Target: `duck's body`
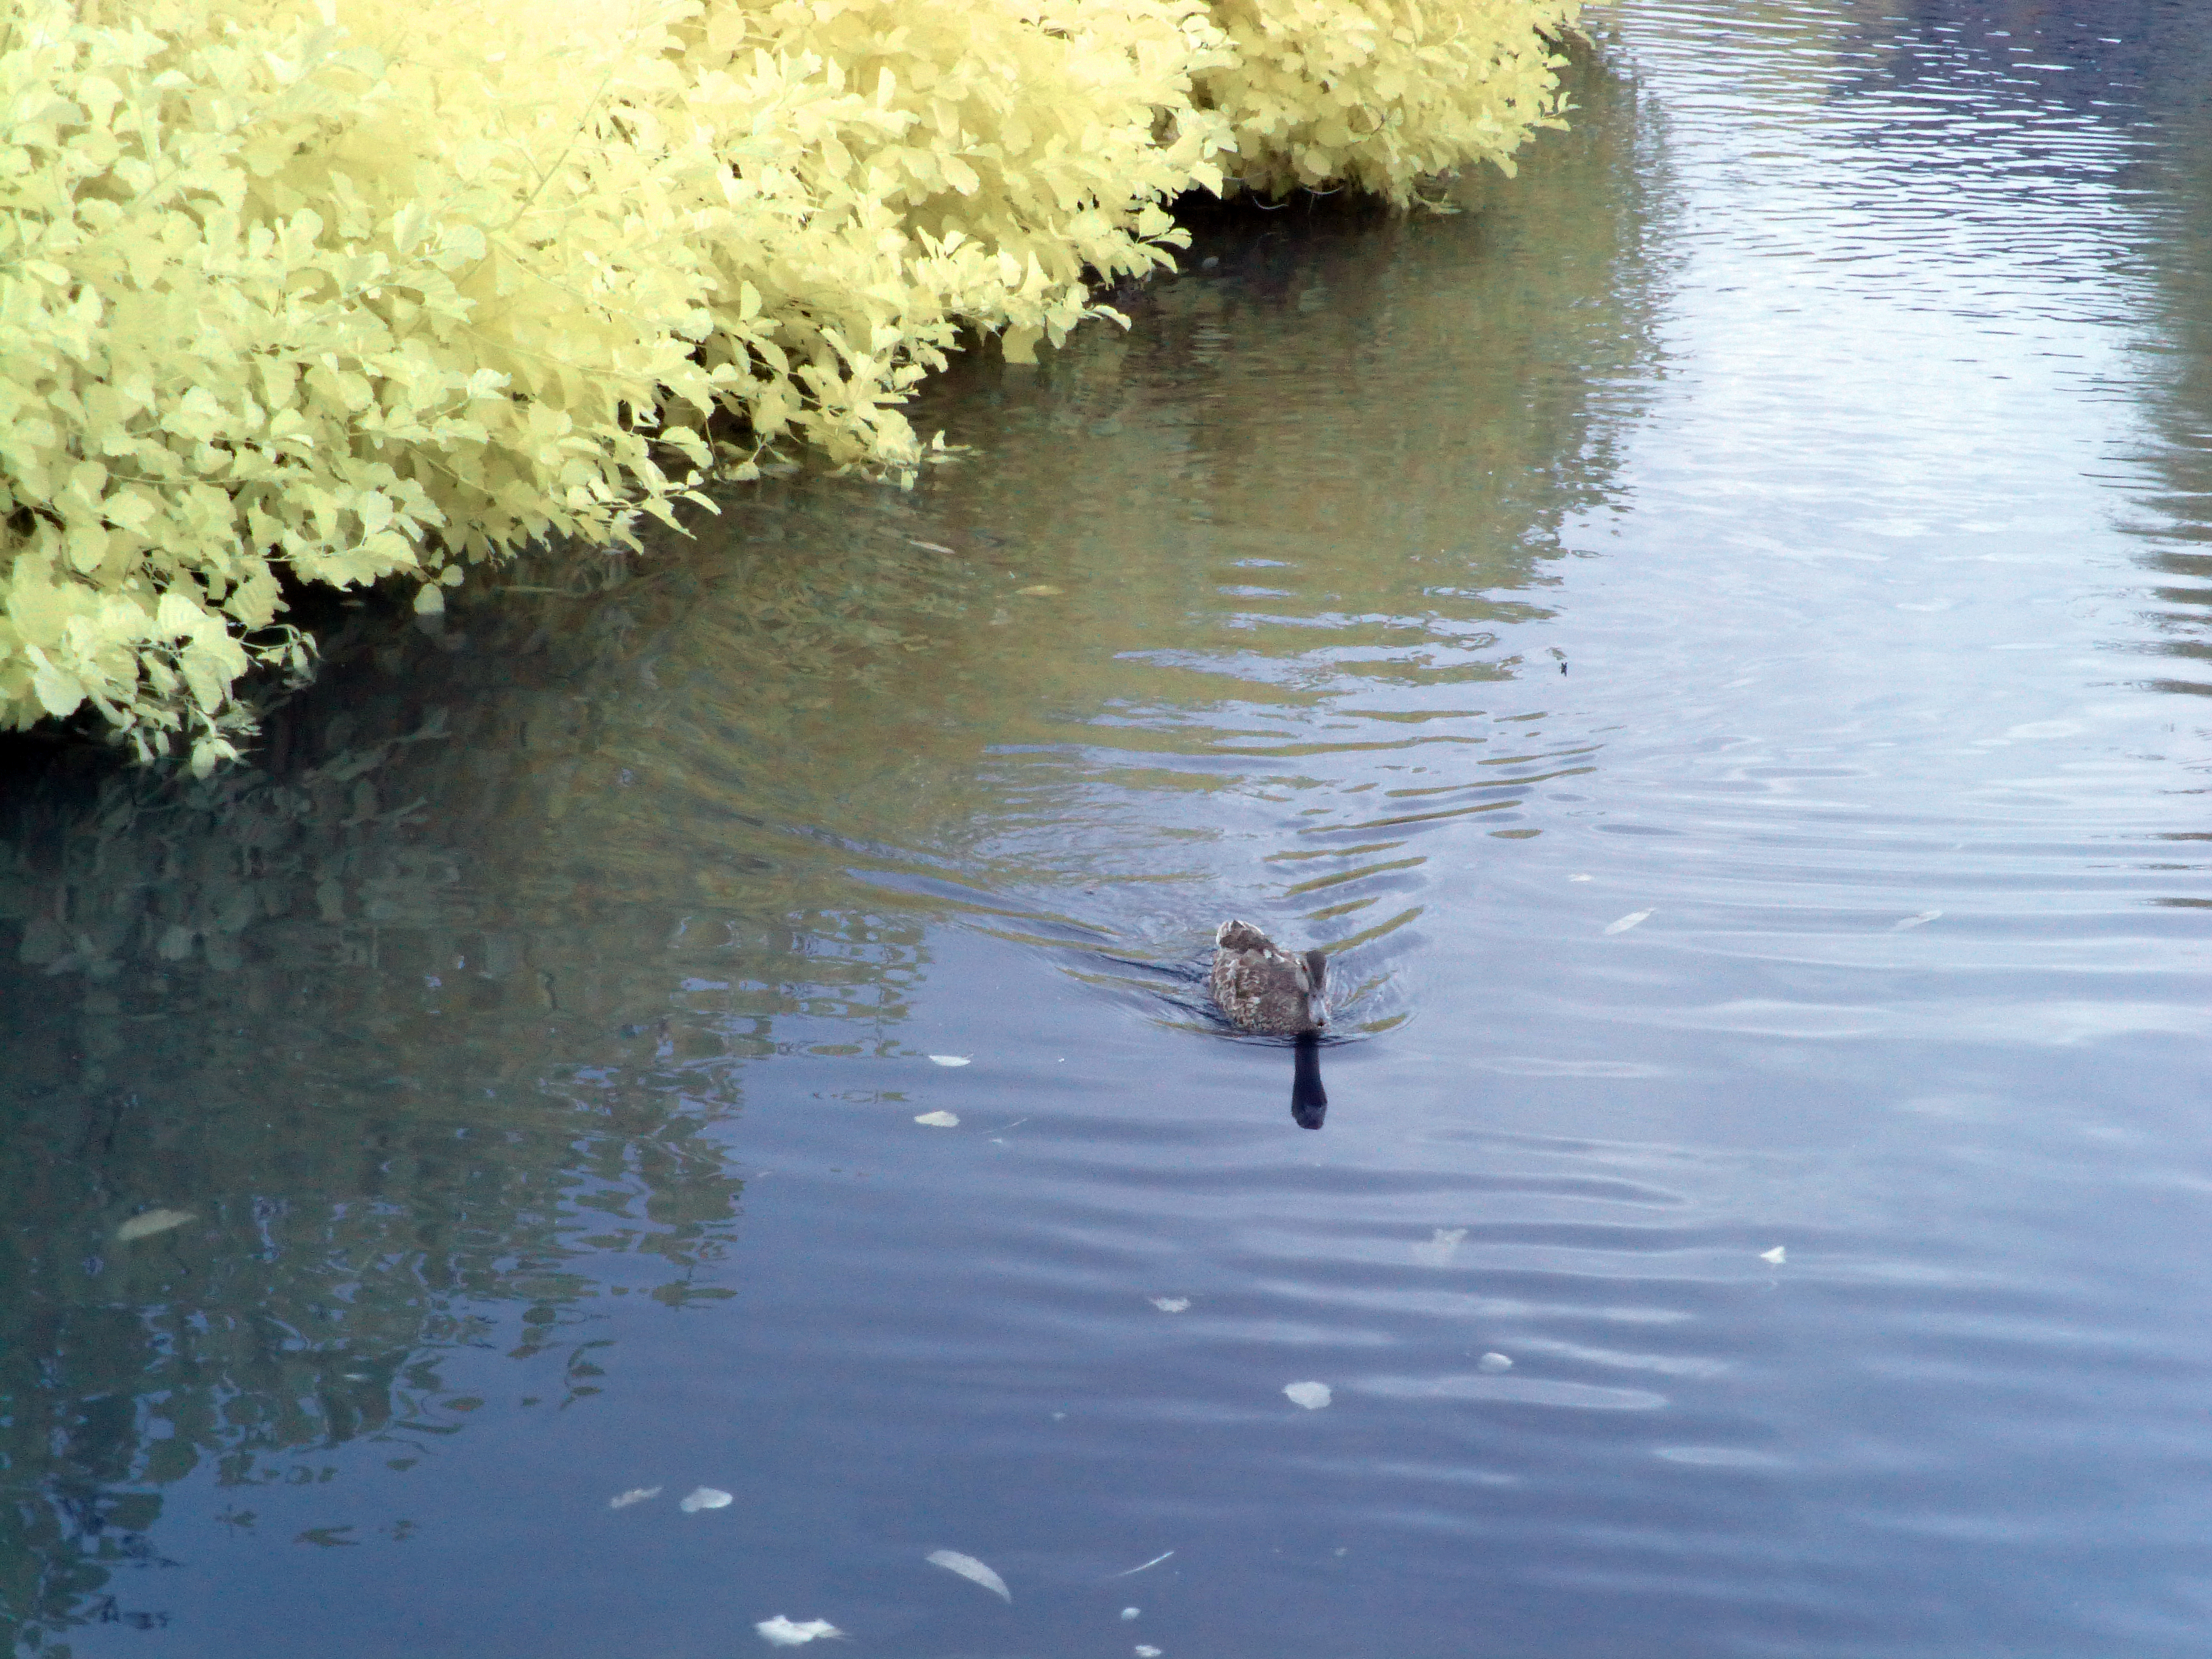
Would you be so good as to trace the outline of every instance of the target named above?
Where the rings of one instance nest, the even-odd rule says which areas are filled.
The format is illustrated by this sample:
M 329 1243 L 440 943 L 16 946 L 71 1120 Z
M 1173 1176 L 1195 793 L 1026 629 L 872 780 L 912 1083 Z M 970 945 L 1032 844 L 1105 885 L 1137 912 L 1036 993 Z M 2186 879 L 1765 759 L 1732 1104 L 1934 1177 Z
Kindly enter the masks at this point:
M 1295 954 L 1285 951 L 1249 923 L 1232 919 L 1219 927 L 1209 983 L 1212 996 L 1224 1015 L 1241 1030 L 1264 1035 L 1297 1036 L 1317 1033 L 1328 1023 L 1325 1000 L 1326 956 L 1318 948 Z

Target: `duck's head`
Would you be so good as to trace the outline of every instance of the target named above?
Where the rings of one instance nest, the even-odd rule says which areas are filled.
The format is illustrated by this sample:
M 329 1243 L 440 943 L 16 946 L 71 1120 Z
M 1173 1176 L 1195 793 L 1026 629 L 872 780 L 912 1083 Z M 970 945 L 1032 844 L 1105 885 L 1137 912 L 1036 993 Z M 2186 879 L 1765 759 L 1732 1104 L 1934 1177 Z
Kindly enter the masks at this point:
M 1297 958 L 1300 988 L 1306 994 L 1310 1021 L 1316 1030 L 1327 1024 L 1326 993 L 1327 957 L 1322 950 L 1316 948 L 1306 951 Z

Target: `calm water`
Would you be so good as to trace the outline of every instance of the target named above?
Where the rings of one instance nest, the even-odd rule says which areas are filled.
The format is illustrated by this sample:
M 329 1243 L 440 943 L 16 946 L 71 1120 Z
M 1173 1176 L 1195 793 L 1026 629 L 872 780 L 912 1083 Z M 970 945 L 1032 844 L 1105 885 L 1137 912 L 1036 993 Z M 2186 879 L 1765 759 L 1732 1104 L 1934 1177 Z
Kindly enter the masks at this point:
M 323 684 L 274 727 L 270 769 L 173 794 L 21 750 L 1 811 L 0 1607 L 30 1650 L 94 1656 L 726 1656 L 768 1652 L 756 1620 L 828 1619 L 861 1655 L 1288 1659 L 1664 1656 L 2199 1656 L 2212 1629 L 2212 1148 L 2203 1124 L 2212 821 L 2212 12 L 2201 3 L 1627 4 L 1607 11 L 1575 126 L 1457 218 L 1396 222 L 1308 209 L 1203 223 L 1189 270 L 1037 371 L 967 365 L 923 410 L 973 454 L 911 493 L 796 477 L 738 499 L 689 547 L 522 567 L 433 636 L 358 612 Z M 1288 1050 L 1224 1037 L 1195 994 L 1212 926 L 1232 912 L 1330 948 L 1341 994 L 1321 1133 L 1291 1122 Z M 989 1563 L 1012 1603 L 924 1559 L 946 1547 Z

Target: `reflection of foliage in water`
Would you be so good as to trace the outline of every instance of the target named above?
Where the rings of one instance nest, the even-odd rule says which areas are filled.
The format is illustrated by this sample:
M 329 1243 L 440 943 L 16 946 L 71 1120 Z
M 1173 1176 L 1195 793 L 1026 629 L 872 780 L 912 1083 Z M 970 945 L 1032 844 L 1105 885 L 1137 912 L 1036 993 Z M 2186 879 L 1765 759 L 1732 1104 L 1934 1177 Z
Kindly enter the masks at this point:
M 2081 285 L 2082 306 L 2100 309 L 2147 285 L 2153 301 L 2142 320 L 2154 337 L 2135 359 L 2152 430 L 2139 460 L 2150 476 L 2132 531 L 2146 544 L 2143 566 L 2172 583 L 2152 591 L 2165 631 L 2163 690 L 2211 693 L 2212 631 L 2203 585 L 2212 579 L 2212 33 L 2191 8 L 2088 0 L 1922 0 L 1902 16 L 1887 9 L 1862 14 L 1778 1 L 1754 8 L 1761 28 L 1790 36 L 1796 50 L 1768 59 L 1796 67 L 1807 87 L 1838 100 L 1870 94 L 1884 100 L 1888 118 L 1856 125 L 1850 142 L 1893 158 L 1898 188 L 1925 191 L 1932 173 L 1943 177 L 1959 226 L 2018 226 L 2023 201 L 2048 214 L 2069 210 L 2070 254 L 2030 234 L 1991 240 L 1987 258 L 2016 259 L 2038 272 L 2069 256 L 2108 279 Z M 1944 302 L 1979 309 L 1988 303 L 1979 290 L 1959 289 Z M 1970 78 L 1977 91 L 1970 104 L 1957 99 L 1958 85 Z M 2117 320 L 2095 308 L 2091 321 Z
M 741 1188 L 709 1126 L 736 1105 L 732 1060 L 770 1047 L 772 1021 L 802 1010 L 895 1019 L 915 931 L 818 916 L 701 916 L 698 949 L 669 940 L 687 918 L 637 912 L 574 870 L 492 896 L 480 885 L 495 826 L 540 833 L 585 763 L 578 732 L 501 748 L 501 700 L 469 696 L 479 675 L 511 682 L 531 660 L 566 684 L 575 660 L 520 636 L 465 654 L 410 629 L 280 717 L 273 769 L 166 785 L 65 752 L 15 799 L 0 836 L 0 1000 L 10 1012 L 0 1101 L 0 1177 L 14 1201 L 0 1243 L 0 1391 L 8 1488 L 0 1517 L 0 1609 L 29 1642 L 85 1620 L 159 1620 L 158 1488 L 210 1465 L 247 1518 L 255 1486 L 329 1479 L 328 1449 L 368 1438 L 398 1468 L 466 1424 L 473 1406 L 441 1385 L 442 1353 L 492 1347 L 525 1363 L 517 1386 L 550 1407 L 589 1397 L 604 1365 L 593 1304 L 634 1291 L 675 1306 L 713 1300 Z M 124 1243 L 116 1227 L 154 1204 L 191 1211 L 191 1223 Z M 795 933 L 817 941 L 801 978 L 788 944 Z M 368 705 L 330 713 L 349 688 Z
M 366 1437 L 401 1468 L 465 1422 L 477 1401 L 455 1398 L 440 1376 L 442 1353 L 495 1346 L 526 1365 L 519 1384 L 552 1407 L 592 1395 L 601 1361 L 591 1310 L 612 1287 L 585 1266 L 613 1252 L 657 1259 L 663 1300 L 724 1294 L 708 1282 L 734 1220 L 739 1187 L 704 1127 L 712 1109 L 638 1066 L 569 1071 L 532 1088 L 525 1051 L 487 1021 L 459 1029 L 454 1077 L 389 1069 L 374 1052 L 377 1009 L 314 998 L 334 1020 L 327 1038 L 235 1025 L 237 1009 L 211 1006 L 252 969 L 218 980 L 179 969 L 160 995 L 199 1006 L 149 1014 L 126 978 L 88 983 L 82 997 L 12 1031 L 0 1162 L 15 1202 L 0 1246 L 0 1310 L 11 1336 L 0 1358 L 9 1490 L 0 1510 L 0 1602 L 26 1632 L 159 1606 L 159 1577 L 112 1579 L 117 1568 L 149 1563 L 158 1488 L 210 1464 L 246 1519 L 257 1486 L 331 1479 L 328 1449 Z M 117 1224 L 153 1200 L 187 1209 L 192 1220 L 143 1239 L 118 1240 Z M 9 1006 L 41 987 L 14 977 Z
M 2153 337 L 2136 357 L 2152 431 L 2138 460 L 2150 477 L 2133 530 L 2147 545 L 2142 563 L 2156 578 L 2176 579 L 2151 591 L 2166 636 L 2159 651 L 2172 663 L 2157 684 L 2169 691 L 2212 693 L 2202 665 L 2212 660 L 2212 637 L 2203 584 L 2211 579 L 2212 424 L 2212 35 L 2190 8 L 2148 5 L 2115 8 L 2099 0 L 1925 0 L 1903 40 L 1912 51 L 1974 59 L 1984 80 L 1975 143 L 1964 145 L 1940 125 L 1901 123 L 1888 138 L 1916 168 L 1936 165 L 1978 177 L 1984 191 L 2016 197 L 2030 180 L 2043 197 L 2063 186 L 2078 198 L 2081 238 L 2103 231 L 2102 267 L 2125 283 L 2146 283 L 2154 301 L 2143 319 Z M 1993 143 L 1990 115 L 2009 104 L 2020 119 L 2007 144 Z M 2112 289 L 2101 283 L 2091 290 L 2100 302 Z
M 2150 410 L 2154 435 L 2142 460 L 2154 483 L 2142 502 L 2145 520 L 2133 526 L 2150 545 L 2142 563 L 2162 584 L 2152 590 L 2165 635 L 2161 649 L 2170 664 L 2159 683 L 2167 690 L 2212 695 L 2212 34 L 2183 10 L 2160 11 L 2172 35 L 2146 63 L 2143 99 L 2160 138 L 2148 179 L 2163 216 L 2147 259 L 2160 297 L 2154 323 L 2160 337 L 2147 361 L 2155 391 Z
M 740 1194 L 722 1137 L 745 1057 L 797 1048 L 892 1051 L 933 913 L 1001 907 L 1081 913 L 1094 933 L 1148 939 L 1211 908 L 1204 828 L 1184 807 L 1304 767 L 1283 738 L 1326 695 L 1498 681 L 1514 672 L 1501 630 L 1528 615 L 1566 515 L 1602 503 L 1612 435 L 1650 351 L 1636 267 L 1642 210 L 1622 197 L 1636 128 L 1625 89 L 1590 76 L 1579 125 L 1477 215 L 1404 223 L 1329 214 L 1206 228 L 1228 274 L 1140 295 L 1134 333 L 1095 333 L 1027 374 L 971 365 L 928 408 L 979 453 L 910 495 L 832 479 L 768 483 L 684 544 L 633 562 L 579 549 L 544 555 L 422 625 L 364 611 L 332 637 L 324 682 L 270 720 L 264 769 L 167 786 L 70 752 L 17 748 L 0 825 L 0 1000 L 10 1012 L 0 1098 L 0 1175 L 15 1201 L 0 1246 L 3 1607 L 34 1634 L 110 1612 L 159 1612 L 155 1526 L 163 1485 L 212 1467 L 243 1525 L 262 1482 L 319 1480 L 351 1441 L 414 1459 L 470 1422 L 474 1404 L 441 1386 L 442 1355 L 501 1352 L 545 1409 L 621 1379 L 592 1311 L 630 1293 L 682 1304 L 715 1298 Z M 1307 570 L 1264 601 L 1224 586 L 1224 569 L 1291 542 Z M 1543 284 L 1486 283 L 1484 249 L 1541 238 Z M 194 1222 L 124 1245 L 114 1229 L 151 1205 L 191 1211 Z M 1423 398 L 1438 419 L 1414 433 L 1376 420 L 1396 398 Z

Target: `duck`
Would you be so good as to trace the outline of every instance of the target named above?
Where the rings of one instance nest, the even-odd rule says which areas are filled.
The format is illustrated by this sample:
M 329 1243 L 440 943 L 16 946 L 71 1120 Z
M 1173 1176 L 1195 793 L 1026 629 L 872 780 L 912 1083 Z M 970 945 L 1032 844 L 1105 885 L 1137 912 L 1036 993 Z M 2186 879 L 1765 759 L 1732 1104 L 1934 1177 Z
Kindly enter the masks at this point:
M 1328 1103 L 1319 1073 L 1319 1034 L 1327 1024 L 1325 952 L 1316 948 L 1295 954 L 1284 951 L 1252 924 L 1233 918 L 1217 929 L 1215 957 L 1208 985 L 1223 1013 L 1240 1029 L 1257 1034 L 1292 1037 L 1296 1048 L 1291 1115 L 1300 1127 L 1316 1130 L 1323 1127 Z
M 1254 925 L 1234 917 L 1218 927 L 1209 986 L 1213 1000 L 1231 1022 L 1243 1030 L 1261 1035 L 1296 1036 L 1317 1033 L 1328 1024 L 1325 995 L 1326 955 L 1317 948 L 1294 954 L 1281 948 Z

